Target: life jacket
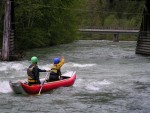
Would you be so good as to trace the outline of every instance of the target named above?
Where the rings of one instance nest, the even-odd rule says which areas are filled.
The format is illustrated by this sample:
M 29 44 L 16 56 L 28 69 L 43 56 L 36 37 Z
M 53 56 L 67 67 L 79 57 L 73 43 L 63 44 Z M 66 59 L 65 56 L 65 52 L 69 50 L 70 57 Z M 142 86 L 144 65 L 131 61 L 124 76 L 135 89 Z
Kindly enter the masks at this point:
M 61 72 L 59 68 L 58 70 L 56 65 L 55 65 L 51 67 L 51 73 L 49 74 L 54 75 L 56 75 L 58 78 L 61 74 Z
M 27 69 L 28 78 L 28 82 L 31 83 L 37 83 L 39 81 L 37 81 L 35 76 L 33 72 L 33 70 L 35 66 L 36 65 L 32 65 L 28 67 L 30 68 Z

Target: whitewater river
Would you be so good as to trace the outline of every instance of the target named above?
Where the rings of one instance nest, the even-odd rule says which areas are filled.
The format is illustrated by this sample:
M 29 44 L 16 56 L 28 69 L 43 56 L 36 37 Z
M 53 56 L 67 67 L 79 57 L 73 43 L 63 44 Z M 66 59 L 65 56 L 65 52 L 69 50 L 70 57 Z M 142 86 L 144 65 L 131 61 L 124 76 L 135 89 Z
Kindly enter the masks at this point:
M 27 52 L 26 56 L 23 61 L 5 62 L 0 62 L 0 113 L 150 113 L 150 57 L 143 56 L 135 54 L 136 42 L 122 42 L 116 43 L 109 41 L 90 41 L 86 40 L 86 41 L 81 40 L 70 44 L 66 44 L 58 46 L 40 49 L 35 49 Z M 27 96 L 14 94 L 11 89 L 8 82 L 10 80 L 26 80 L 27 77 L 26 72 L 27 67 L 30 65 L 30 58 L 33 54 L 39 58 L 39 68 L 44 69 L 49 69 L 50 65 L 52 65 L 52 59 L 55 57 L 60 57 L 64 55 L 66 62 L 62 69 L 62 72 L 69 71 L 77 71 L 77 78 L 75 84 L 71 87 L 59 88 L 43 94 L 39 96 Z M 42 73 L 40 78 L 44 78 L 46 73 Z

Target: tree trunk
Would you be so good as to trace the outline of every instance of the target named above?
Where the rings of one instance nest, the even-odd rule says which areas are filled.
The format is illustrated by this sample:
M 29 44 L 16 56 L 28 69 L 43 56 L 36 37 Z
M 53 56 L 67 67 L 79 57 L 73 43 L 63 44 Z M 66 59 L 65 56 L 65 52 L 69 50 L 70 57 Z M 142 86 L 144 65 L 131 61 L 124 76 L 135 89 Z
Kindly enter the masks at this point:
M 6 0 L 5 7 L 5 11 L 4 22 L 3 37 L 2 53 L 2 60 L 4 60 L 8 61 L 10 56 L 10 49 L 9 45 L 10 47 L 9 42 L 10 37 L 11 25 L 11 1 L 10 0 Z

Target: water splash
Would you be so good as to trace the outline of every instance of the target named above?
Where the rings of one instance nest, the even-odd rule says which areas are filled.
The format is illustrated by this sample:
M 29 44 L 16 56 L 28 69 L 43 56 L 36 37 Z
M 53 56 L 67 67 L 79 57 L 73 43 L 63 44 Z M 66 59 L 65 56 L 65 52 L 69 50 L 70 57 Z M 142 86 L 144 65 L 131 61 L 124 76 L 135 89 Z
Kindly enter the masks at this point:
M 6 71 L 7 70 L 7 66 L 1 66 L 0 71 Z
M 87 67 L 91 67 L 97 65 L 95 64 L 82 64 L 70 62 L 65 64 L 67 65 L 66 66 L 78 67 L 82 68 Z
M 1 81 L 0 88 L 0 93 L 8 93 L 12 92 L 12 90 L 10 86 L 8 81 Z
M 96 84 L 101 85 L 108 85 L 112 84 L 112 82 L 105 79 L 104 80 L 96 83 Z
M 47 64 L 43 65 L 39 65 L 38 67 L 41 69 L 50 70 L 50 69 L 52 65 L 53 64 Z
M 20 70 L 24 70 L 25 69 L 27 64 L 23 62 L 2 62 L 4 63 L 0 63 L 1 66 L 0 71 L 14 70 L 19 71 Z
M 73 64 L 74 67 L 91 67 L 97 65 L 95 64 Z
M 90 83 L 89 81 L 88 84 L 86 87 L 87 91 L 88 90 L 98 91 L 99 90 L 104 86 L 112 84 L 113 83 L 104 79 L 103 81 L 94 81 Z
M 17 63 L 13 64 L 12 64 L 10 68 L 16 70 L 17 71 L 22 70 L 26 68 L 23 64 Z
M 112 83 L 113 82 L 103 79 L 105 80 L 99 81 L 95 80 L 91 79 L 92 80 L 77 79 L 74 85 L 76 87 L 80 87 L 82 89 L 83 88 L 87 90 L 95 91 L 99 91 L 100 90 L 105 86 L 111 85 Z

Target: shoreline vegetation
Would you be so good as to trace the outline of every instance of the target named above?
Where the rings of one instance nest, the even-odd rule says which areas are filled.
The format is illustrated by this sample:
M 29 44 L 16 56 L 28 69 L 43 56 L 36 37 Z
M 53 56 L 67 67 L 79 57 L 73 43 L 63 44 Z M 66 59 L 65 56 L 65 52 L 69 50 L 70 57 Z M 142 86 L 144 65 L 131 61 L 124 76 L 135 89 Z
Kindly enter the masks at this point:
M 111 0 L 64 0 L 66 1 L 58 0 L 59 1 L 51 0 L 47 1 L 43 0 L 34 1 L 28 0 L 15 0 L 15 16 L 14 14 L 15 26 L 15 45 L 16 49 L 22 53 L 27 50 L 35 48 L 47 47 L 48 46 L 53 46 L 66 43 L 70 43 L 76 40 L 81 40 L 79 39 L 86 40 L 113 40 L 113 35 L 106 34 L 102 35 L 96 34 L 90 34 L 78 33 L 77 29 L 82 28 L 104 28 L 108 27 L 120 29 L 122 28 L 131 29 L 139 29 L 142 22 L 142 18 L 144 7 L 145 1 L 141 1 Z M 3 28 L 4 6 L 4 1 L 0 3 L 0 18 L 1 16 L 0 23 L 1 24 L 0 31 L 0 36 L 3 37 Z M 131 35 L 119 35 L 119 40 L 128 41 L 136 41 L 138 36 Z M 0 38 L 0 44 L 2 48 L 2 38 Z

